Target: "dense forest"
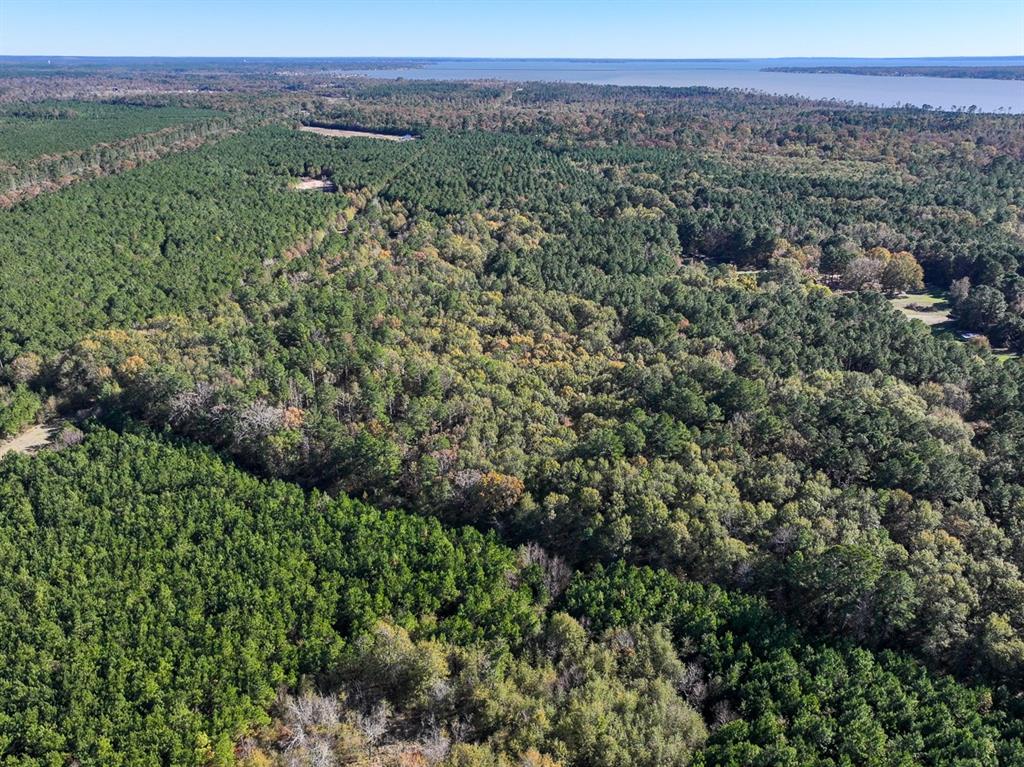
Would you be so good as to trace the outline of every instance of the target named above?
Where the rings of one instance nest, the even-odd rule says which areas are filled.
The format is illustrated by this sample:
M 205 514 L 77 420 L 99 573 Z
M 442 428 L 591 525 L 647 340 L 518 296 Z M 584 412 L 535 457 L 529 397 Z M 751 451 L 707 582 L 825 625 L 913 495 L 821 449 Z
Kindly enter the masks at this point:
M 4 104 L 0 109 L 0 127 L 4 135 L 0 159 L 5 165 L 17 166 L 22 163 L 45 155 L 60 155 L 76 150 L 84 150 L 99 144 L 106 144 L 186 123 L 192 123 L 218 116 L 216 111 L 168 106 L 149 108 L 139 105 L 97 102 L 54 101 Z
M 322 763 L 324 750 L 342 760 L 440 754 L 452 765 L 718 765 L 911 764 L 923 751 L 933 764 L 1019 763 L 1024 754 L 1021 727 L 990 693 L 931 676 L 906 656 L 810 644 L 760 601 L 626 564 L 577 574 L 533 544 L 516 552 L 469 528 L 443 529 L 436 521 L 259 481 L 200 450 L 174 447 L 147 438 L 99 432 L 64 453 L 0 462 L 0 488 L 6 513 L 0 528 L 4 562 L 0 740 L 9 764 L 259 764 Z
M 20 127 L 0 137 L 12 191 L 0 213 L 0 438 L 40 422 L 57 425 L 44 454 L 1 459 L 0 755 L 10 765 L 547 765 L 1012 765 L 1024 761 L 1024 365 L 1024 125 L 1018 116 L 875 109 L 719 91 L 533 84 L 385 83 L 340 76 L 311 62 L 305 70 L 74 69 L 47 75 L 75 100 L 37 100 L 39 73 L 8 72 L 0 118 Z M 891 299 L 928 288 L 947 298 L 954 327 L 977 334 L 967 342 L 904 315 Z M 415 134 L 413 141 L 329 137 L 296 130 L 304 124 Z M 143 96 L 113 100 L 97 95 L 128 79 Z

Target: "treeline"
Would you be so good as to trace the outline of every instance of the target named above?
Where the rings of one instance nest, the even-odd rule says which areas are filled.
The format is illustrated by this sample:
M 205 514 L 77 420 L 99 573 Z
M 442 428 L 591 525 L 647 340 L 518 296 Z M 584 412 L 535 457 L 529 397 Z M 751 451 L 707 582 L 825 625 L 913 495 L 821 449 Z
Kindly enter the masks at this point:
M 946 156 L 983 164 L 1001 153 L 1021 160 L 1021 116 L 928 110 L 909 107 L 885 109 L 713 88 L 621 87 L 560 83 L 444 83 L 417 81 L 379 83 L 349 80 L 321 84 L 296 95 L 296 102 L 312 116 L 327 119 L 343 116 L 362 125 L 413 124 L 460 130 L 471 129 L 553 135 L 564 141 L 604 146 L 621 143 L 705 152 L 815 157 L 827 161 L 858 160 L 903 163 L 915 157 Z
M 771 67 L 765 68 L 764 71 L 846 74 L 883 76 L 922 76 L 956 78 L 969 78 L 1015 80 L 1024 80 L 1024 67 L 1011 65 L 979 66 L 943 66 L 939 65 L 911 66 L 868 66 Z
M 149 765 L 260 764 L 375 756 L 382 763 L 413 755 L 427 763 L 464 766 L 524 763 L 552 765 L 770 765 L 950 763 L 1015 764 L 1024 752 L 1017 713 L 987 691 L 929 677 L 907 658 L 808 645 L 758 601 L 626 566 L 575 575 L 535 546 L 515 552 L 470 529 L 445 530 L 437 522 L 253 479 L 201 450 L 171 447 L 148 438 L 97 432 L 78 447 L 32 459 L 18 457 L 0 462 L 0 493 L 7 513 L 0 523 L 0 547 L 4 551 L 0 690 L 0 748 L 9 764 Z

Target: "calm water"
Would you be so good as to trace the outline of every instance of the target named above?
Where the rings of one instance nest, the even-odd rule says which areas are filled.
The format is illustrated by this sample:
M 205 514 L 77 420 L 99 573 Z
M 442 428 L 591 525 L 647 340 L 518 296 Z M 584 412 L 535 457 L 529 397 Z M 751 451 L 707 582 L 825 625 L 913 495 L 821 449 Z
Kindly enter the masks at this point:
M 787 66 L 961 66 L 1024 65 L 1024 57 L 1014 58 L 901 59 L 785 59 L 640 61 L 576 60 L 446 59 L 418 60 L 421 65 L 402 68 L 360 70 L 366 76 L 391 78 L 457 80 L 554 81 L 617 85 L 673 86 L 701 86 L 755 90 L 773 94 L 795 95 L 819 99 L 834 99 L 880 106 L 907 104 L 919 106 L 926 104 L 944 109 L 974 105 L 981 111 L 1007 111 L 1024 114 L 1024 82 L 962 78 L 866 76 L 862 75 L 772 72 L 761 71 L 764 67 Z

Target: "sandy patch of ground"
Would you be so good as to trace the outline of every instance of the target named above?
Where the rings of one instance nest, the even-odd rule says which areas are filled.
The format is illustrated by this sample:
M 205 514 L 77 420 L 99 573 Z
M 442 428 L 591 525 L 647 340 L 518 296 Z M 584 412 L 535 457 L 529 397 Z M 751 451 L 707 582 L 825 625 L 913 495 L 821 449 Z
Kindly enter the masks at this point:
M 373 138 L 394 141 L 404 141 L 413 140 L 412 136 L 403 136 L 365 131 L 338 129 L 309 126 L 300 126 L 299 131 L 315 133 L 322 136 L 349 138 Z
M 302 177 L 292 184 L 293 188 L 299 190 L 315 190 L 328 192 L 332 192 L 336 191 L 336 186 L 332 181 L 325 179 L 317 179 L 306 177 Z
M 63 424 L 56 422 L 50 422 L 33 426 L 0 444 L 0 458 L 10 452 L 16 452 L 26 454 L 31 454 L 51 443 L 60 432 Z

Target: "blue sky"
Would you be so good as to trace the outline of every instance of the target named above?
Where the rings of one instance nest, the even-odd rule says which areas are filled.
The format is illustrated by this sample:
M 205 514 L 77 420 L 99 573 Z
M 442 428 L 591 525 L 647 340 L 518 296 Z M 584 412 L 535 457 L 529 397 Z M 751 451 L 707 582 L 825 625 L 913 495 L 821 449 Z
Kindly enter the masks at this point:
M 722 57 L 1024 55 L 1024 0 L 561 0 L 62 0 L 0 0 L 0 54 L 17 55 L 431 56 L 679 58 Z

